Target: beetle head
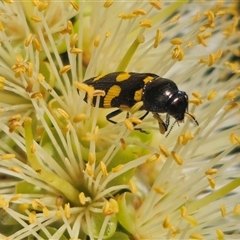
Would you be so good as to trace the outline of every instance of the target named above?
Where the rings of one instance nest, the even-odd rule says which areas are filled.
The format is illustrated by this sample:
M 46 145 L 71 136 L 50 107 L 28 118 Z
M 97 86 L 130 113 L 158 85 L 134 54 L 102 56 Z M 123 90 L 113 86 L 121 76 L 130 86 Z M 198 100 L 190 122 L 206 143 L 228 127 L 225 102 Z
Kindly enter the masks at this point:
M 184 120 L 184 116 L 185 114 L 188 110 L 188 97 L 186 93 L 182 91 L 178 91 L 173 94 L 172 95 L 169 99 L 167 103 L 167 110 L 168 114 L 172 116 L 178 121 L 182 121 Z

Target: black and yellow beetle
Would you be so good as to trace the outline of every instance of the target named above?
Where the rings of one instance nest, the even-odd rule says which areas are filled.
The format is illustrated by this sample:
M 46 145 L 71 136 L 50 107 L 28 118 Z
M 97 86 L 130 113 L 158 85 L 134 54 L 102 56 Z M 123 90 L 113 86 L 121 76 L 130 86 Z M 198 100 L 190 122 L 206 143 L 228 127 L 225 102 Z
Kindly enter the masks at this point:
M 140 101 L 144 102 L 142 106 L 139 110 L 145 110 L 146 112 L 139 120 L 143 120 L 149 112 L 153 113 L 156 119 L 161 119 L 158 113 L 166 113 L 166 120 L 161 122 L 167 132 L 170 120 L 170 116 L 174 117 L 175 121 L 173 125 L 177 122 L 183 122 L 185 114 L 186 115 L 190 116 L 198 126 L 198 123 L 194 116 L 188 113 L 188 96 L 184 91 L 180 91 L 175 83 L 168 79 L 160 77 L 156 74 L 150 73 L 122 72 L 115 72 L 95 77 L 89 79 L 83 82 L 97 90 L 101 90 L 105 92 L 105 96 L 100 96 L 99 108 L 119 108 L 105 116 L 108 121 L 115 124 L 116 122 L 111 119 L 122 112 L 122 109 L 130 108 Z M 93 107 L 96 103 L 96 97 L 93 97 Z M 83 99 L 87 102 L 87 96 Z

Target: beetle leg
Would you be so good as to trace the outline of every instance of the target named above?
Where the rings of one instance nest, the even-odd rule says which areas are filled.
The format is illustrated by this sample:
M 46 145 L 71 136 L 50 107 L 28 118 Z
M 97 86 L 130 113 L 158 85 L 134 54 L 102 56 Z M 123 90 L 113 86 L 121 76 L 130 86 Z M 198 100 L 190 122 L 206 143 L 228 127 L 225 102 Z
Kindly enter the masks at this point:
M 168 115 L 167 113 L 166 118 L 165 124 L 166 130 L 167 131 L 169 125 L 170 119 L 169 114 Z
M 106 116 L 107 121 L 108 121 L 114 124 L 117 124 L 117 122 L 113 120 L 110 119 L 116 116 L 122 112 L 122 110 L 118 109 L 114 111 L 110 113 Z
M 161 134 L 165 134 L 165 133 L 167 130 L 167 125 L 166 124 L 162 119 L 158 113 L 153 113 L 153 117 L 158 121 L 159 129 L 159 130 Z M 168 122 L 169 124 L 169 121 Z

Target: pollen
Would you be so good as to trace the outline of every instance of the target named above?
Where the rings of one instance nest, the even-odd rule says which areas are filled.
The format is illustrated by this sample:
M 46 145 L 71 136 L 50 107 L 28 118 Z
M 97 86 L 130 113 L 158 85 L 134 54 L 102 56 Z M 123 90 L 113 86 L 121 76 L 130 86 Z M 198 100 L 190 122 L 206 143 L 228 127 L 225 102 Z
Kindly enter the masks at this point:
M 136 194 L 138 190 L 136 184 L 134 180 L 133 182 L 132 178 L 129 182 L 130 191 L 134 194 Z
M 153 47 L 156 48 L 157 48 L 162 39 L 162 31 L 158 28 L 156 31 L 156 35 L 155 35 Z
M 152 6 L 158 10 L 161 10 L 162 8 L 159 1 L 155 0 L 151 0 L 150 3 Z
M 220 209 L 222 218 L 223 216 L 224 218 L 227 214 L 226 209 L 226 205 L 225 204 L 221 204 L 221 208 Z
M 94 173 L 91 165 L 87 163 L 86 166 L 86 168 L 87 174 L 91 177 L 95 176 L 94 175 Z
M 162 187 L 158 186 L 154 186 L 153 188 L 155 192 L 161 195 L 165 194 L 165 191 Z
M 71 66 L 70 65 L 66 65 L 64 66 L 59 70 L 59 74 L 61 74 L 61 75 L 67 72 L 71 69 Z
M 170 154 L 168 150 L 165 146 L 161 145 L 159 145 L 159 148 L 161 152 L 166 158 L 170 156 Z
M 182 165 L 183 163 L 183 161 L 179 154 L 174 151 L 172 151 L 171 154 L 173 158 L 178 165 Z
M 174 38 L 172 39 L 171 39 L 170 43 L 173 45 L 180 45 L 184 42 L 179 38 Z
M 76 2 L 72 1 L 70 1 L 70 3 L 75 10 L 78 11 L 79 11 L 79 6 Z
M 206 171 L 205 172 L 206 175 L 212 175 L 217 174 L 218 170 L 216 169 L 212 169 L 214 168 L 210 169 L 209 169 Z
M 108 176 L 108 172 L 106 166 L 104 162 L 100 161 L 100 166 L 103 176 Z
M 67 34 L 71 35 L 72 33 L 73 25 L 72 27 L 72 23 L 69 19 L 67 22 L 67 25 L 65 29 L 64 27 L 61 31 L 61 34 Z
M 215 17 L 213 12 L 212 11 L 208 11 L 203 14 L 208 17 L 209 24 L 212 24 L 214 21 Z
M 111 6 L 112 5 L 114 1 L 112 0 L 108 0 L 104 3 L 103 7 L 107 8 Z
M 210 101 L 214 100 L 216 96 L 217 92 L 216 90 L 211 90 L 207 95 L 207 100 Z
M 112 167 L 112 171 L 113 173 L 118 172 L 122 169 L 123 169 L 124 165 L 123 164 L 119 164 L 119 165 L 113 168 Z
M 80 204 L 85 205 L 86 203 L 86 198 L 84 192 L 81 192 L 79 195 L 79 200 Z
M 142 27 L 151 28 L 152 26 L 151 20 L 149 19 L 145 19 L 141 21 L 140 22 L 140 26 Z

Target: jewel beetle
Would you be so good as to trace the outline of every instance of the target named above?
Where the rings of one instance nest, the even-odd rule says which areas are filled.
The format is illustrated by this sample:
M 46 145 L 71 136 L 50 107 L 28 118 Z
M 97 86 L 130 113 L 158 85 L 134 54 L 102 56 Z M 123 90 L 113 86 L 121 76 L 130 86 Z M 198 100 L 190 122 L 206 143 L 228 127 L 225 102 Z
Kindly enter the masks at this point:
M 197 125 L 199 125 L 194 116 L 188 112 L 188 96 L 184 91 L 180 91 L 175 83 L 171 80 L 164 78 L 152 73 L 121 72 L 115 72 L 94 77 L 84 81 L 88 86 L 92 86 L 96 90 L 101 90 L 105 92 L 105 96 L 100 96 L 99 108 L 119 108 L 105 116 L 108 121 L 115 124 L 116 122 L 111 119 L 126 109 L 129 109 L 142 100 L 142 107 L 138 110 L 145 110 L 146 112 L 143 116 L 138 119 L 143 120 L 150 111 L 158 121 L 164 127 L 165 133 L 168 129 L 171 115 L 175 120 L 170 130 L 176 122 L 183 122 L 185 115 L 189 116 L 194 120 Z M 166 118 L 165 122 L 161 120 L 159 113 L 166 113 Z M 94 107 L 96 104 L 96 96 L 94 96 L 92 102 Z M 87 96 L 85 96 L 84 101 L 87 101 Z

